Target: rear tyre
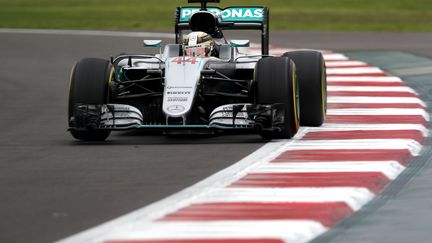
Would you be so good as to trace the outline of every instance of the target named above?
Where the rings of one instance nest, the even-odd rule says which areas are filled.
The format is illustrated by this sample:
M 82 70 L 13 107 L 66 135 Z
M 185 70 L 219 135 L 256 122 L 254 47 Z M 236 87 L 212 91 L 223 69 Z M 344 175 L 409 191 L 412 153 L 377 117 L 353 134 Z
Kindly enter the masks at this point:
M 299 51 L 288 52 L 283 55 L 284 57 L 288 57 L 296 64 L 296 71 L 299 82 L 300 106 L 300 124 L 303 126 L 321 126 L 325 119 L 327 108 L 327 93 L 326 70 L 325 64 L 323 56 L 320 52 L 307 50 Z
M 74 127 L 71 123 L 71 119 L 73 115 L 73 110 L 76 104 L 107 104 L 108 100 L 108 88 L 109 82 L 113 77 L 114 71 L 111 64 L 107 60 L 94 58 L 86 58 L 79 61 L 75 66 L 72 71 L 70 83 L 68 115 L 69 127 Z M 89 141 L 104 141 L 110 134 L 110 130 L 98 130 L 87 128 L 84 130 L 70 130 L 71 135 L 78 140 Z
M 282 104 L 284 112 L 281 121 L 277 121 L 278 126 L 272 130 L 262 129 L 259 134 L 266 139 L 277 139 L 290 138 L 294 136 L 299 128 L 298 105 L 298 97 L 297 80 L 295 76 L 295 65 L 289 58 L 283 57 L 268 57 L 258 61 L 255 71 L 256 93 L 256 104 L 274 104 L 278 103 Z

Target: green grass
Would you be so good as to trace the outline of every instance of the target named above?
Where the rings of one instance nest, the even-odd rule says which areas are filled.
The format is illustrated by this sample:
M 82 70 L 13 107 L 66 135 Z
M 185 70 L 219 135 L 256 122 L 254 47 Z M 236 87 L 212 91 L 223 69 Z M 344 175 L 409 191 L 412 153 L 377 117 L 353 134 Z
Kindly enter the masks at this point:
M 270 7 L 271 25 L 271 30 L 318 31 L 409 31 L 428 32 L 432 31 L 432 5 L 431 0 L 263 0 L 222 0 L 221 6 L 238 5 L 266 5 Z M 0 28 L 39 28 L 62 29 L 99 29 L 122 30 L 172 30 L 175 7 L 181 5 L 187 5 L 187 0 L 34 0 L 0 0 Z

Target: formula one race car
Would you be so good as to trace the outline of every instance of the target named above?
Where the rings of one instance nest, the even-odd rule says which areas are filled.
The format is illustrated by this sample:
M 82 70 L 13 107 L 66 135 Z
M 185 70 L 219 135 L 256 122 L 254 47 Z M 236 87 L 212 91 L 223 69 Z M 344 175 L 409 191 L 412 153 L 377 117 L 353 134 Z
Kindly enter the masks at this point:
M 219 0 L 189 0 L 189 3 L 200 3 L 202 6 L 177 7 L 175 25 L 176 44 L 166 44 L 162 53 L 161 40 L 144 40 L 144 46 L 160 47 L 160 53 L 155 55 L 135 54 L 123 54 L 107 60 L 94 58 L 86 58 L 79 61 L 73 69 L 70 84 L 68 121 L 69 130 L 74 138 L 86 141 L 104 141 L 112 130 L 140 129 L 159 130 L 167 134 L 174 133 L 206 132 L 211 133 L 230 129 L 247 130 L 258 133 L 265 139 L 282 138 L 290 138 L 295 135 L 300 126 L 320 126 L 325 119 L 327 98 L 326 85 L 326 69 L 322 54 L 316 51 L 306 50 L 288 52 L 278 57 L 269 55 L 269 10 L 265 7 L 230 7 L 223 9 L 216 7 L 207 7 L 207 2 L 219 2 Z M 238 50 L 249 46 L 249 40 L 226 40 L 222 31 L 227 29 L 255 29 L 261 31 L 261 55 L 244 55 Z M 184 37 L 183 31 L 192 31 Z

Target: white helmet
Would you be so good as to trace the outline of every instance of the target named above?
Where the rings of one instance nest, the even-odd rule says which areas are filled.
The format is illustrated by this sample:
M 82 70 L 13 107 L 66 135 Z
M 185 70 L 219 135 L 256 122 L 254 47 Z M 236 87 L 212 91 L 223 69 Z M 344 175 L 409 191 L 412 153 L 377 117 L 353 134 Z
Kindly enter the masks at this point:
M 192 56 L 201 57 L 210 56 L 214 55 L 215 45 L 215 43 L 212 37 L 208 34 L 204 32 L 198 31 L 196 32 L 192 32 L 185 36 L 183 41 L 185 50 L 185 54 L 188 56 Z

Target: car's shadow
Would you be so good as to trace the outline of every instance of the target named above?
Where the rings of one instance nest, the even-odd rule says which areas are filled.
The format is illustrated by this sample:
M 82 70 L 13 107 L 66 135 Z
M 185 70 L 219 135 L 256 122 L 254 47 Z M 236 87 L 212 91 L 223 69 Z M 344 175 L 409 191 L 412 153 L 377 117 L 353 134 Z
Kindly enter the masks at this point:
M 215 134 L 163 134 L 162 132 L 144 131 L 137 130 L 135 131 L 113 132 L 107 140 L 102 142 L 88 142 L 75 140 L 71 137 L 70 145 L 107 145 L 105 146 L 114 145 L 161 145 L 192 144 L 190 145 L 199 144 L 263 144 L 269 141 L 262 138 L 257 134 L 254 134 L 238 132 L 227 132 Z

